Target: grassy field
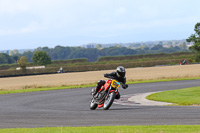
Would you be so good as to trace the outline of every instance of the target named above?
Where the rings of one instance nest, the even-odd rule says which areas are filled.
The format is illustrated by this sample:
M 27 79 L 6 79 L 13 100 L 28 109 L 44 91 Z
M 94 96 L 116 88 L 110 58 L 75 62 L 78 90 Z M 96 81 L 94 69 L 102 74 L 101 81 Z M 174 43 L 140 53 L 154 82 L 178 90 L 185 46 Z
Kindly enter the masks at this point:
M 3 90 L 8 90 L 25 89 L 32 88 L 51 87 L 66 86 L 75 85 L 92 84 L 96 84 L 98 80 L 102 79 L 106 79 L 103 76 L 104 73 L 109 73 L 116 70 L 107 70 L 105 71 L 99 71 L 77 72 L 72 73 L 54 74 L 46 75 L 28 76 L 16 77 L 4 78 L 0 78 L 0 89 Z M 200 64 L 195 64 L 197 65 L 186 65 L 182 66 L 178 65 L 174 66 L 168 66 L 152 67 L 130 68 L 126 69 L 127 71 L 126 76 L 128 81 L 132 81 L 132 82 L 136 81 L 153 80 L 170 79 L 174 79 L 200 77 Z
M 174 90 L 166 91 L 153 94 L 152 94 L 148 96 L 147 95 L 147 99 L 157 101 L 167 102 L 171 103 L 175 103 L 177 105 L 194 105 L 199 106 L 200 104 L 200 87 L 191 87 L 193 88 L 189 88 Z
M 200 125 L 163 125 L 165 126 L 158 125 L 156 126 L 110 126 L 92 127 L 54 127 L 36 128 L 23 128 L 5 129 L 0 129 L 0 133 L 200 133 Z
M 94 87 L 96 86 L 96 83 L 91 84 L 75 85 L 61 86 L 53 87 L 49 86 L 51 87 L 44 87 L 28 88 L 18 89 L 10 90 L 4 89 L 0 90 L 0 94 L 8 94 L 19 93 L 32 92 L 41 91 L 54 90 L 69 89 L 79 88 Z M 175 78 L 169 79 L 171 78 L 152 80 L 147 80 L 133 81 L 135 80 L 131 81 L 131 80 L 126 83 L 128 84 L 132 84 L 145 83 L 160 82 L 174 81 L 185 80 L 191 80 L 200 79 L 200 77 L 192 77 L 188 78 Z

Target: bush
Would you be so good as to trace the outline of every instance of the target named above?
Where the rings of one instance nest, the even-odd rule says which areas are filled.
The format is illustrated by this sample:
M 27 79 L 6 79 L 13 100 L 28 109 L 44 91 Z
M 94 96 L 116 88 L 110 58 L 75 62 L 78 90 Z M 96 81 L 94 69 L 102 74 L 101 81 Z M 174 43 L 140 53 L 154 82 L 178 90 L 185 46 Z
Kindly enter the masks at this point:
M 32 59 L 34 64 L 37 65 L 44 65 L 51 64 L 51 59 L 47 54 L 45 51 L 36 51 L 35 53 L 34 51 L 33 58 Z
M 82 63 L 89 63 L 88 59 L 86 58 L 82 58 L 78 59 L 66 60 L 57 60 L 52 62 L 52 64 L 69 64 Z
M 26 69 L 27 65 L 28 65 L 28 61 L 27 57 L 23 56 L 21 57 L 19 57 L 21 58 L 17 61 L 21 69 Z
M 156 58 L 154 59 L 162 58 L 166 58 L 170 59 L 175 58 L 183 58 L 182 56 L 186 57 L 190 57 L 194 55 L 194 53 L 188 52 L 181 52 L 181 53 L 165 54 L 166 53 L 157 54 L 153 54 L 139 55 L 123 56 L 118 56 L 100 57 L 98 60 L 98 62 L 113 61 L 129 60 L 141 59 Z

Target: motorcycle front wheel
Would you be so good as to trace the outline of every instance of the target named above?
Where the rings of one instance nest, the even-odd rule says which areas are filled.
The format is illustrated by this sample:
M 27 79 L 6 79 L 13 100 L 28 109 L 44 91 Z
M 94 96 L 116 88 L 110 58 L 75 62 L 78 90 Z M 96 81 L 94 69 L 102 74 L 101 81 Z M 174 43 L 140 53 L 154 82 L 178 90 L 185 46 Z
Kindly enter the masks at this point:
M 91 110 L 95 110 L 96 109 L 98 105 L 95 103 L 93 98 L 92 97 L 90 104 L 90 108 Z
M 114 101 L 115 97 L 115 92 L 111 92 L 106 99 L 104 103 L 103 109 L 106 110 L 108 110 L 111 106 Z

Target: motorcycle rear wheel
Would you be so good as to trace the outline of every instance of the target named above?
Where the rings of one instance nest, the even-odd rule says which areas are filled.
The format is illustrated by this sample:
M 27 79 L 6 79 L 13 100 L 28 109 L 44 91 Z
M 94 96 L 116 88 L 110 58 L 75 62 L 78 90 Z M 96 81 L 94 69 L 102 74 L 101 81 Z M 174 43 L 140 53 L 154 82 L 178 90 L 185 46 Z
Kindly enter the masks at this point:
M 108 110 L 111 106 L 114 101 L 115 97 L 115 92 L 111 92 L 106 99 L 104 103 L 103 109 L 106 110 Z
M 94 99 L 92 99 L 90 103 L 90 108 L 91 110 L 95 110 L 96 109 L 98 105 L 95 103 L 94 104 Z

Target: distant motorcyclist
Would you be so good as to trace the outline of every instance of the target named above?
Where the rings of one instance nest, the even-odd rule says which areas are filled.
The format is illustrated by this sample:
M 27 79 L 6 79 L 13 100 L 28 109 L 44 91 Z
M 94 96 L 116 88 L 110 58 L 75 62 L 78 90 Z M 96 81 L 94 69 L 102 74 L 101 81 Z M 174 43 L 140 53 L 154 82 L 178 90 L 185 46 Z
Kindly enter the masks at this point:
M 126 83 L 126 76 L 125 78 L 126 71 L 124 67 L 122 66 L 118 66 L 115 72 L 109 73 L 104 74 L 104 77 L 114 79 L 122 83 L 122 88 L 124 89 L 128 88 L 128 85 Z M 95 89 L 92 91 L 92 94 L 93 96 L 97 94 L 97 93 L 100 89 L 106 82 L 105 80 L 102 80 L 98 81 L 98 82 Z M 120 99 L 120 93 L 118 93 L 115 97 L 116 99 Z
M 182 65 L 188 64 L 186 59 L 184 59 L 181 64 Z
M 63 73 L 64 72 L 62 67 L 60 67 L 59 71 L 56 72 L 58 73 Z

